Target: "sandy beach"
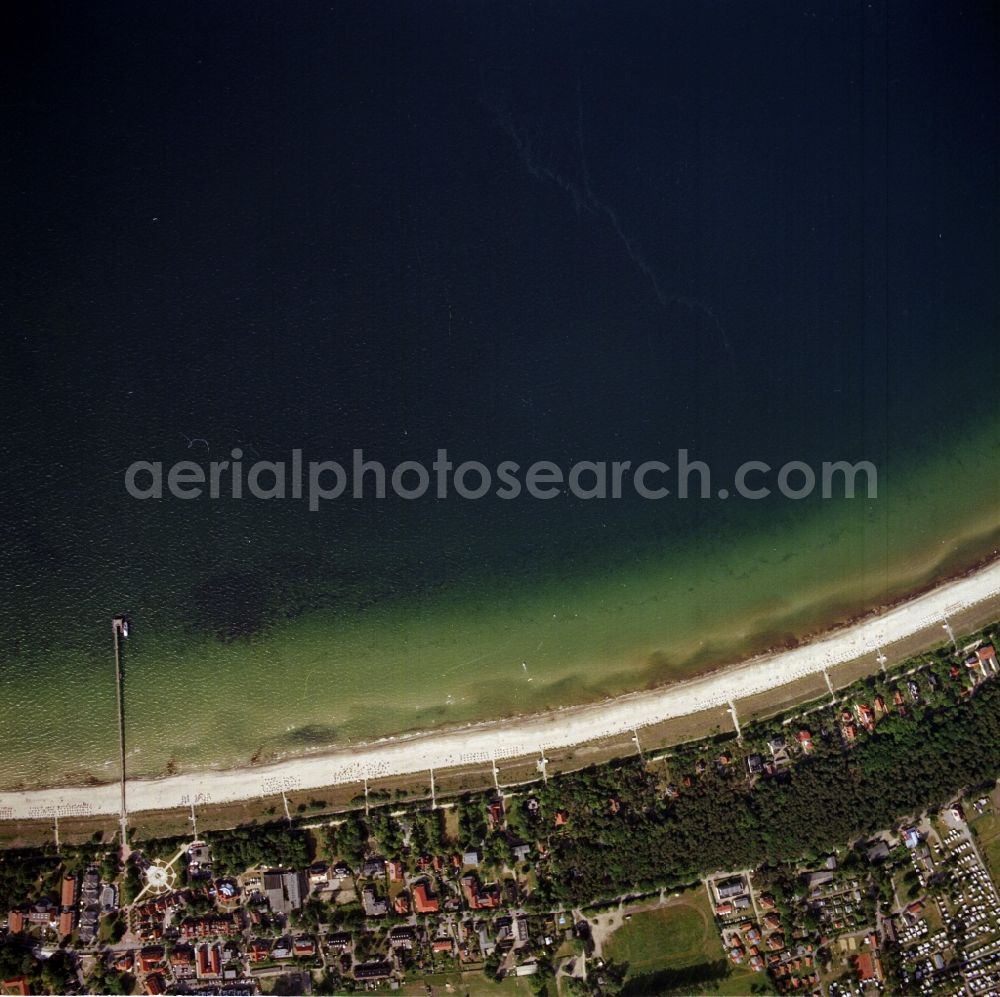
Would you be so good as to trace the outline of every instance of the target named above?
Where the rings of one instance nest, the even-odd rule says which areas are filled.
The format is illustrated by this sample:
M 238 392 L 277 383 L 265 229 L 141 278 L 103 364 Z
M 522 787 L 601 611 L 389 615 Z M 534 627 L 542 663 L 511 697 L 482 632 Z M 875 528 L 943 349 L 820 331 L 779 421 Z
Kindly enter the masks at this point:
M 1000 561 L 995 561 L 959 579 L 947 582 L 877 615 L 873 615 L 796 648 L 763 655 L 692 680 L 584 706 L 570 707 L 540 715 L 388 739 L 252 768 L 201 771 L 152 780 L 130 780 L 127 785 L 128 808 L 131 812 L 162 810 L 198 804 L 220 804 L 291 791 L 362 782 L 366 778 L 405 775 L 518 757 L 543 756 L 546 751 L 626 733 L 669 719 L 720 706 L 766 691 L 871 653 L 874 671 L 879 650 L 933 627 L 940 631 L 945 618 L 1000 595 Z M 0 793 L 0 819 L 13 820 L 75 815 L 114 814 L 119 811 L 119 784 L 67 787 Z

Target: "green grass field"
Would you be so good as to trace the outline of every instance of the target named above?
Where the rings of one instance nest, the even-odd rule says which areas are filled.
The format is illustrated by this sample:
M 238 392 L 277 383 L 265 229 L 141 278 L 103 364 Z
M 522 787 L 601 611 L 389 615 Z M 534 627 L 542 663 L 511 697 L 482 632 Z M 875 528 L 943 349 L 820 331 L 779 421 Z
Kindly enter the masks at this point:
M 506 997 L 517 994 L 530 995 L 532 991 L 528 978 L 519 978 L 511 977 L 496 983 L 478 971 L 466 972 L 456 972 L 433 974 L 412 982 L 404 983 L 398 993 L 412 997 L 426 997 L 427 992 L 425 988 L 429 984 L 435 994 L 453 994 L 472 997 Z M 555 992 L 555 984 L 550 982 L 550 994 Z
M 711 924 L 701 909 L 693 903 L 685 903 L 670 907 L 636 914 L 614 933 L 606 954 L 616 962 L 628 963 L 632 974 L 667 968 L 681 968 L 709 960 L 716 960 L 723 956 L 721 944 Z
M 633 985 L 625 990 L 639 994 L 646 985 L 654 992 L 660 987 L 678 983 L 690 972 L 690 991 L 707 994 L 730 995 L 770 992 L 767 977 L 728 962 L 704 889 L 689 891 L 672 906 L 638 913 L 617 930 L 604 950 L 606 958 L 628 965 L 628 979 Z M 696 969 L 706 968 L 706 979 L 701 983 Z
M 974 820 L 971 824 L 979 847 L 988 866 L 994 882 L 1000 883 L 1000 816 L 993 812 L 988 812 Z

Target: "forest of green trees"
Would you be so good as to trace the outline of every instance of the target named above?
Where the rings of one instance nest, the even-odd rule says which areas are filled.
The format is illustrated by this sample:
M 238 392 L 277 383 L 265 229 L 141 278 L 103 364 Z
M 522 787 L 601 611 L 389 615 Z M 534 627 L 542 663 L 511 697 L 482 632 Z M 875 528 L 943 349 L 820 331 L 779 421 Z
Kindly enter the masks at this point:
M 210 832 L 208 838 L 211 848 L 215 871 L 220 874 L 237 874 L 256 866 L 280 866 L 303 869 L 312 859 L 310 838 L 307 832 L 282 825 L 271 824 L 246 826 L 227 831 Z
M 742 775 L 726 775 L 710 764 L 676 800 L 666 799 L 658 775 L 636 760 L 557 777 L 535 791 L 547 832 L 556 808 L 570 813 L 565 831 L 552 836 L 548 864 L 539 879 L 539 901 L 583 903 L 656 884 L 680 885 L 715 870 L 746 868 L 802 856 L 814 856 L 952 798 L 961 788 L 993 783 L 1000 771 L 1000 682 L 985 683 L 971 699 L 926 711 L 920 720 L 889 716 L 872 733 L 847 749 L 834 737 L 777 778 L 760 780 L 751 791 Z M 614 815 L 608 802 L 613 797 L 621 806 Z

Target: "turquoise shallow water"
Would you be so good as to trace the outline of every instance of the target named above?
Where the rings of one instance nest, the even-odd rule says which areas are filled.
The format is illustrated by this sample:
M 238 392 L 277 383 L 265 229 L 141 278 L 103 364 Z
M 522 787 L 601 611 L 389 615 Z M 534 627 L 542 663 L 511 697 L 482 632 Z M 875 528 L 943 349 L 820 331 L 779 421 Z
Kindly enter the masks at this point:
M 995 471 L 970 473 L 971 468 L 996 468 L 997 437 L 987 431 L 917 472 L 893 475 L 876 501 L 789 503 L 771 509 L 707 502 L 691 532 L 658 536 L 635 513 L 635 535 L 618 544 L 581 529 L 582 550 L 550 520 L 549 557 L 494 558 L 495 573 L 469 571 L 449 583 L 456 552 L 427 532 L 400 557 L 385 591 L 352 590 L 336 572 L 297 578 L 280 553 L 290 538 L 307 551 L 310 541 L 283 526 L 272 550 L 263 531 L 252 534 L 240 567 L 244 577 L 274 582 L 269 620 L 259 633 L 226 641 L 203 631 L 188 587 L 205 567 L 197 544 L 183 537 L 184 517 L 164 508 L 172 539 L 155 548 L 152 531 L 142 533 L 143 547 L 172 557 L 170 565 L 97 558 L 107 573 L 79 586 L 80 576 L 29 580 L 16 594 L 21 606 L 40 608 L 21 617 L 20 652 L 5 661 L 6 718 L 0 782 L 8 787 L 113 777 L 115 738 L 109 607 L 128 606 L 135 628 L 126 649 L 129 768 L 135 775 L 153 775 L 190 766 L 233 765 L 416 729 L 529 712 L 673 680 L 831 624 L 957 569 L 996 548 L 1000 535 Z M 422 557 L 435 558 L 435 569 L 405 575 Z M 76 626 L 37 628 L 41 618 L 71 620 Z M 65 584 L 64 607 L 46 598 Z M 427 579 L 407 592 L 406 578 Z M 476 537 L 466 522 L 465 545 Z M 677 507 L 654 515 L 684 515 Z

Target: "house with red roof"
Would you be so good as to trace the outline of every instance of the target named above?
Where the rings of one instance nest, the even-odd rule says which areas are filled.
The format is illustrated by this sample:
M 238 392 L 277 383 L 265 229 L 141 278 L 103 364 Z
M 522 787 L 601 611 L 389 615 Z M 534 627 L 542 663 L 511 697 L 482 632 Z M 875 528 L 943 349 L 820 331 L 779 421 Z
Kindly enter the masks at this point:
M 470 910 L 491 909 L 498 907 L 500 902 L 499 891 L 497 887 L 485 887 L 481 886 L 476 876 L 471 874 L 462 877 L 461 886 Z
M 996 651 L 993 645 L 987 645 L 976 650 L 976 654 L 981 666 L 984 676 L 988 674 L 996 674 L 1000 669 L 1000 664 L 998 661 Z
M 165 951 L 163 947 L 159 946 L 151 946 L 141 950 L 139 958 L 139 968 L 141 972 L 146 973 L 161 966 L 164 958 Z
M 413 900 L 416 913 L 421 914 L 426 914 L 437 913 L 440 908 L 439 900 L 430 896 L 428 892 L 428 888 L 426 883 L 419 883 L 413 889 Z
M 855 956 L 854 966 L 859 982 L 863 985 L 869 982 L 881 983 L 884 977 L 878 952 L 869 953 L 862 953 Z
M 76 892 L 76 878 L 73 876 L 67 876 L 63 878 L 61 888 L 61 907 L 71 907 L 75 904 Z
M 164 994 L 166 989 L 165 983 L 163 977 L 159 973 L 155 973 L 148 976 L 145 981 L 145 993 L 154 997 Z
M 297 957 L 307 957 L 316 955 L 316 943 L 312 938 L 296 938 L 293 944 L 293 954 Z
M 856 705 L 855 710 L 858 720 L 867 731 L 871 732 L 874 728 L 874 723 L 875 719 L 873 709 L 864 703 L 860 703 Z
M 179 945 L 174 947 L 169 956 L 169 962 L 172 968 L 186 968 L 194 965 L 194 950 L 188 946 L 183 945 Z
M 270 946 L 262 940 L 254 940 L 251 944 L 249 950 L 250 962 L 262 962 L 268 959 L 270 952 Z
M 197 971 L 199 976 L 217 976 L 221 975 L 221 958 L 218 945 L 201 945 L 197 951 Z

